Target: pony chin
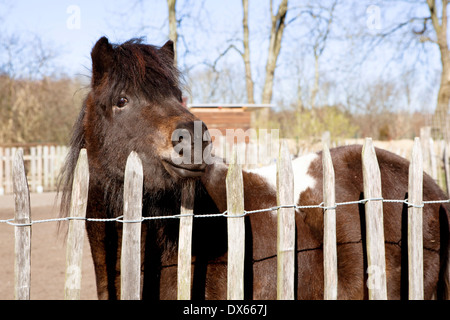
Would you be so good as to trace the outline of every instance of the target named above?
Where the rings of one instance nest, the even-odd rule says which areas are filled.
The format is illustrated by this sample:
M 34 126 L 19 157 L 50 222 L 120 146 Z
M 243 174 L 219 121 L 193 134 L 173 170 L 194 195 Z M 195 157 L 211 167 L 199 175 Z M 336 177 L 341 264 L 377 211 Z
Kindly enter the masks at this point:
M 153 163 L 151 164 L 145 161 L 142 161 L 143 165 L 144 181 L 144 185 L 146 192 L 152 192 L 152 193 L 165 191 L 172 190 L 179 188 L 181 184 L 181 179 L 168 173 L 162 164 L 163 163 L 155 164 Z

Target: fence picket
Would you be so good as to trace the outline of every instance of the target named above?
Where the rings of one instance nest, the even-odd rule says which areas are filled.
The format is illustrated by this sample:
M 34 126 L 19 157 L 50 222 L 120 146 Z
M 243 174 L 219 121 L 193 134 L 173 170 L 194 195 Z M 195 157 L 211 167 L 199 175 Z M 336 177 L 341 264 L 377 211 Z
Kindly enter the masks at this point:
M 43 182 L 42 184 L 43 178 L 43 146 L 37 146 L 37 171 L 36 186 L 36 190 L 38 193 L 42 193 L 43 189 Z
M 30 188 L 35 192 L 36 192 L 38 183 L 37 180 L 37 154 L 36 156 L 37 151 L 36 147 L 31 147 L 30 150 L 30 176 L 29 174 L 30 180 Z
M 183 215 L 180 219 L 179 233 L 178 256 L 177 283 L 177 296 L 178 300 L 190 300 L 191 294 L 191 267 L 192 237 L 193 217 L 193 213 L 195 185 L 191 180 L 182 188 L 181 209 L 180 214 Z
M 423 163 L 420 140 L 419 138 L 415 138 L 409 170 L 408 204 L 409 202 L 408 213 L 408 259 L 409 281 L 409 300 L 424 300 L 423 277 L 423 228 L 422 224 L 423 212 L 422 204 L 423 194 Z
M 243 181 L 241 165 L 237 162 L 237 151 L 235 146 L 233 150 L 231 162 L 229 166 L 226 181 L 227 207 L 228 253 L 227 282 L 227 300 L 242 300 L 244 296 L 243 284 L 244 268 L 245 238 L 245 230 L 244 217 L 233 217 L 242 215 L 244 212 L 244 202 Z
M 362 160 L 364 187 L 364 198 L 369 199 L 365 204 L 366 234 L 367 259 L 368 263 L 368 278 L 367 283 L 369 295 L 369 299 L 374 300 L 378 300 L 387 299 L 385 256 L 385 249 L 383 223 L 383 208 L 380 171 L 374 147 L 371 138 L 366 138 L 362 152 Z
M 329 300 L 337 300 L 337 285 L 338 281 L 337 264 L 336 230 L 335 187 L 335 175 L 331 155 L 329 149 L 329 139 L 324 139 L 323 144 L 322 163 L 323 161 L 323 187 L 324 215 L 324 237 L 323 241 L 324 267 L 324 299 Z
M 5 194 L 5 190 L 3 186 L 3 161 L 4 163 L 3 149 L 4 148 L 0 147 L 0 196 Z
M 23 155 L 24 162 L 27 169 L 27 179 L 29 183 L 29 188 L 30 192 L 44 192 L 55 191 L 57 182 L 58 174 L 62 163 L 66 155 L 68 148 L 64 146 L 45 145 L 43 146 L 32 146 L 24 144 L 18 146 L 24 150 Z M 17 147 L 0 147 L 0 194 L 13 194 L 12 179 L 12 165 Z
M 70 212 L 70 217 L 75 219 L 69 221 L 69 228 L 66 249 L 66 266 L 65 289 L 65 300 L 79 300 L 81 291 L 81 282 L 82 272 L 81 272 L 83 248 L 85 232 L 85 222 L 89 183 L 89 170 L 86 149 L 81 149 L 75 170 L 72 190 Z
M 13 184 L 15 204 L 15 219 L 14 223 L 19 224 L 14 227 L 15 231 L 15 300 L 30 300 L 31 269 L 31 220 L 30 197 L 23 159 L 23 149 L 18 149 L 15 155 L 13 166 Z
M 5 151 L 5 157 L 4 155 L 5 163 L 5 193 L 11 193 L 12 189 L 11 182 L 12 178 L 11 169 L 11 149 L 9 148 L 8 147 Z
M 447 191 L 447 195 L 450 195 L 450 165 L 449 160 L 450 162 L 450 142 L 445 142 L 443 160 L 444 164 L 445 176 L 445 186 Z
M 431 127 L 422 127 L 420 130 L 420 138 L 422 150 L 423 166 L 425 172 L 431 176 L 432 176 L 432 167 L 430 153 L 431 147 L 430 149 L 431 133 Z
M 294 295 L 295 237 L 295 208 L 279 208 L 277 215 L 277 300 L 294 300 Z M 294 204 L 294 181 L 292 165 L 290 155 L 286 141 L 284 139 L 280 146 L 279 158 L 277 162 L 277 205 Z
M 49 173 L 50 169 L 49 156 L 49 147 L 47 146 L 43 146 L 43 151 L 42 155 L 43 161 L 43 176 L 42 185 L 44 189 L 47 189 L 49 186 Z
M 121 260 L 121 300 L 136 300 L 140 299 L 141 256 L 141 230 L 142 208 L 143 184 L 143 172 L 142 163 L 137 153 L 133 151 L 128 157 L 125 170 L 124 187 L 124 202 L 123 225 Z

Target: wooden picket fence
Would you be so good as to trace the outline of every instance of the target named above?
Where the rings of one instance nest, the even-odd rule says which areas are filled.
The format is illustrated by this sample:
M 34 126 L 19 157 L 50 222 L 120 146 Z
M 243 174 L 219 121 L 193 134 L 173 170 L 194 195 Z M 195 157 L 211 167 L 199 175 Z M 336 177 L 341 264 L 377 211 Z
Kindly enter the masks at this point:
M 0 195 L 13 193 L 12 168 L 15 155 L 17 150 L 21 149 L 24 155 L 23 157 L 27 171 L 27 178 L 31 191 L 40 193 L 42 192 L 55 191 L 57 183 L 57 179 L 60 168 L 67 154 L 68 147 L 56 145 L 29 145 L 21 145 L 6 147 L 0 146 Z
M 368 275 L 368 291 L 370 299 L 387 299 L 383 220 L 383 207 L 380 172 L 372 140 L 368 137 L 365 141 L 362 153 L 366 220 Z M 142 220 L 142 199 L 143 177 L 142 163 L 136 153 L 132 152 L 128 158 L 125 171 L 124 200 L 124 211 L 122 220 L 114 220 L 124 223 L 121 260 L 121 299 L 140 299 L 140 244 L 141 223 L 135 223 Z M 278 215 L 277 260 L 277 299 L 292 299 L 296 296 L 294 292 L 295 256 L 295 214 L 292 164 L 287 145 L 283 140 L 277 162 L 277 207 Z M 245 233 L 244 216 L 250 212 L 244 212 L 244 200 L 241 164 L 237 162 L 235 151 L 226 180 L 227 203 L 228 251 L 227 299 L 244 299 L 244 279 Z M 79 299 L 81 290 L 81 261 L 84 237 L 89 176 L 86 149 L 80 151 L 74 179 L 69 222 L 69 231 L 67 241 L 65 299 Z M 420 140 L 415 138 L 410 167 L 408 210 L 408 245 L 409 299 L 423 299 L 422 196 L 423 167 Z M 13 165 L 15 201 L 16 205 L 14 225 L 15 231 L 15 299 L 30 299 L 30 260 L 31 232 L 30 199 L 22 152 L 18 150 Z M 323 185 L 324 203 L 320 205 L 324 211 L 324 240 L 323 245 L 325 278 L 324 299 L 337 299 L 338 274 L 337 269 L 336 230 L 336 209 L 334 172 L 328 144 L 326 141 L 323 145 Z M 191 256 L 193 215 L 192 206 L 194 188 L 189 184 L 182 192 L 182 197 L 179 232 L 178 271 L 178 299 L 182 300 L 191 299 Z M 371 266 L 376 266 L 378 272 L 370 272 Z

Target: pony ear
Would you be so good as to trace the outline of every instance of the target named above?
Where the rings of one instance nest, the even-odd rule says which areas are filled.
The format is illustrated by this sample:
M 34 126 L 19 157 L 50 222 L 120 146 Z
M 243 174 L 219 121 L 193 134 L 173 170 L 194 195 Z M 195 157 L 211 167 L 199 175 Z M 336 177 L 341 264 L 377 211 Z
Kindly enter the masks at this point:
M 171 59 L 172 61 L 174 58 L 174 44 L 172 40 L 168 40 L 161 48 Z
M 94 87 L 98 85 L 102 79 L 105 73 L 109 70 L 113 63 L 113 56 L 114 50 L 112 46 L 106 37 L 101 37 L 94 46 L 91 52 L 92 66 L 92 86 Z

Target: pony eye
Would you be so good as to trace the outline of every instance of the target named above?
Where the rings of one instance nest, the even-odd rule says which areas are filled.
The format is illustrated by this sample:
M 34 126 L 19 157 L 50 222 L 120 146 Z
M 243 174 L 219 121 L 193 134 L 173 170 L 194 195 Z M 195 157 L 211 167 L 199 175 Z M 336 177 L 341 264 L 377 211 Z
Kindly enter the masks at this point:
M 122 108 L 126 106 L 128 103 L 128 99 L 124 97 L 123 97 L 119 98 L 119 99 L 116 105 L 117 105 L 118 108 Z

